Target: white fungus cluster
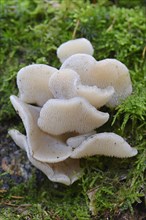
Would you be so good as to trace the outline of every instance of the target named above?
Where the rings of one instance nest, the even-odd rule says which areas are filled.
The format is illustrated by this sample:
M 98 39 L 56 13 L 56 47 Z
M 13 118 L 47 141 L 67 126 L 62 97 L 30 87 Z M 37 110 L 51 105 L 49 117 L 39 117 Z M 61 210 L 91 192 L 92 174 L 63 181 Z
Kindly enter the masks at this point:
M 109 114 L 98 110 L 105 105 L 112 107 L 116 106 L 132 92 L 132 87 L 129 73 L 127 67 L 119 61 L 115 59 L 108 59 L 96 61 L 93 56 L 93 48 L 90 42 L 84 38 L 72 40 L 62 44 L 57 51 L 57 55 L 62 64 L 59 70 L 50 66 L 42 64 L 35 64 L 24 67 L 17 73 L 17 84 L 19 91 L 19 97 L 12 95 L 10 99 L 14 108 L 21 118 L 23 122 L 26 132 L 26 136 L 13 128 L 9 133 L 16 144 L 26 151 L 28 158 L 32 164 L 45 173 L 50 180 L 68 185 L 72 184 L 75 181 L 81 176 L 81 170 L 79 162 L 79 158 L 95 155 L 101 155 L 119 157 L 131 157 L 137 155 L 137 150 L 129 145 L 123 138 L 112 132 L 96 133 L 95 130 L 107 122 L 109 118 Z

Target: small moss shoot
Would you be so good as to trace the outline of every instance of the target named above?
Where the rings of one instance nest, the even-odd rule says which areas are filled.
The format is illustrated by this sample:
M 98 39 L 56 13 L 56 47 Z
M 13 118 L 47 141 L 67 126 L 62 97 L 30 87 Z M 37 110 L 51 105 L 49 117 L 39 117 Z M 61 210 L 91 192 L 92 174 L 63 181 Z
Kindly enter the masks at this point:
M 1 69 L 0 80 L 0 122 L 4 124 L 9 120 L 14 120 L 16 116 L 9 100 L 9 95 L 18 93 L 16 85 L 16 75 L 20 68 L 33 63 L 44 63 L 58 68 L 60 65 L 59 61 L 56 57 L 56 49 L 62 43 L 73 38 L 84 37 L 90 40 L 93 45 L 95 50 L 94 57 L 98 60 L 109 58 L 116 58 L 125 64 L 129 68 L 133 84 L 133 93 L 114 110 L 109 108 L 111 119 L 103 129 L 107 131 L 112 131 L 123 136 L 132 146 L 138 148 L 138 156 L 128 159 L 120 159 L 97 156 L 81 160 L 81 164 L 84 170 L 84 175 L 79 181 L 68 187 L 60 184 L 52 183 L 42 174 L 40 179 L 37 179 L 36 171 L 35 167 L 31 178 L 27 182 L 16 185 L 11 182 L 11 187 L 7 192 L 0 189 L 1 207 L 0 219 L 8 220 L 9 219 L 43 219 L 47 220 L 58 219 L 79 219 L 83 220 L 90 219 L 114 219 L 129 211 L 129 220 L 135 214 L 135 210 L 138 204 L 142 204 L 140 209 L 143 209 L 146 192 L 146 74 L 145 56 L 146 58 L 145 39 L 146 27 L 145 23 L 144 6 L 142 1 L 134 1 L 128 5 L 127 1 L 102 1 L 69 1 L 65 0 L 61 1 L 57 0 L 52 1 L 30 0 L 2 0 L 0 18 L 1 16 L 1 40 L 2 44 L 0 58 Z M 92 203 L 89 199 L 89 192 L 93 192 Z M 92 216 L 90 209 L 92 205 L 95 216 Z M 0 179 L 0 187 L 3 185 Z M 4 172 L 0 175 L 7 175 Z

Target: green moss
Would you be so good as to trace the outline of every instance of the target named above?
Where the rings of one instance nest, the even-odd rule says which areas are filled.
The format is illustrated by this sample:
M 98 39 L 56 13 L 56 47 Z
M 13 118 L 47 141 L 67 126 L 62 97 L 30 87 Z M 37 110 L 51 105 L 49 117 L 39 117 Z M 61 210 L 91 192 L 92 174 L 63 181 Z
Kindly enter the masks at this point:
M 133 205 L 141 202 L 145 195 L 146 147 L 146 85 L 145 44 L 144 46 L 146 28 L 145 23 L 144 8 L 139 6 L 135 0 L 133 4 L 127 5 L 127 1 L 115 1 L 118 3 L 113 5 L 112 1 L 92 1 L 97 3 L 92 5 L 89 1 L 69 1 L 65 0 L 61 1 L 22 0 L 2 0 L 1 9 L 1 42 L 2 42 L 0 62 L 1 66 L 0 85 L 0 120 L 3 124 L 7 119 L 11 120 L 15 117 L 15 113 L 9 101 L 9 96 L 18 92 L 16 85 L 16 75 L 19 69 L 31 63 L 43 63 L 58 67 L 61 65 L 56 57 L 56 48 L 63 42 L 76 37 L 86 37 L 91 41 L 95 49 L 94 57 L 98 60 L 109 57 L 118 59 L 127 65 L 130 70 L 133 86 L 133 94 L 124 101 L 116 110 L 108 109 L 111 115 L 110 121 L 105 125 L 104 130 L 108 131 L 110 130 L 121 135 L 126 138 L 131 145 L 137 147 L 139 153 L 136 157 L 128 159 L 120 159 L 104 157 L 93 157 L 81 160 L 84 170 L 84 174 L 83 178 L 71 186 L 67 187 L 60 184 L 54 184 L 44 177 L 42 182 L 36 180 L 35 175 L 26 183 L 11 188 L 10 191 L 5 193 L 2 198 L 3 202 L 10 201 L 14 206 L 7 209 L 2 209 L 2 219 L 90 219 L 90 218 L 88 192 L 93 191 L 93 203 L 96 214 L 96 218 L 103 219 L 114 216 L 129 210 L 134 214 Z M 24 197 L 22 199 L 14 200 L 12 195 Z
M 130 9 L 124 8 L 118 8 L 115 6 L 105 7 L 106 1 L 102 5 L 86 3 L 84 4 L 82 0 L 69 2 L 67 1 L 56 2 L 30 1 L 27 0 L 23 1 L 2 1 L 1 14 L 1 21 L 2 31 L 1 36 L 2 40 L 1 57 L 1 68 L 0 93 L 1 91 L 0 100 L 2 108 L 0 115 L 0 120 L 13 117 L 14 113 L 10 104 L 8 105 L 9 96 L 13 93 L 17 93 L 15 79 L 17 71 L 24 66 L 33 63 L 44 63 L 59 67 L 59 62 L 56 57 L 56 48 L 63 42 L 74 37 L 86 37 L 93 43 L 95 50 L 95 58 L 102 59 L 109 57 L 116 58 L 123 62 L 133 71 L 137 70 L 143 72 L 143 59 L 142 54 L 144 50 L 144 45 L 145 19 L 143 9 L 138 7 Z
M 9 200 L 9 203 L 14 206 L 11 214 L 12 209 L 10 206 L 9 209 L 2 209 L 3 216 L 6 218 L 9 212 L 9 216 L 16 216 L 19 220 L 19 214 L 21 218 L 24 214 L 24 219 L 31 216 L 31 219 L 42 219 L 42 215 L 47 219 L 57 219 L 57 216 L 61 217 L 64 219 L 89 219 L 90 215 L 85 202 L 84 197 L 82 194 L 82 187 L 78 183 L 72 184 L 71 188 L 60 184 L 55 184 L 50 182 L 46 177 L 42 177 L 40 181 L 36 180 L 34 173 L 31 179 L 27 183 L 21 184 L 12 188 L 9 193 L 6 193 L 3 198 L 3 202 L 5 199 Z M 17 196 L 21 196 L 21 199 L 13 199 L 14 195 Z M 20 210 L 21 213 L 19 213 L 19 208 Z M 26 210 L 27 208 L 27 212 L 25 212 Z M 39 191 L 38 189 L 39 186 Z

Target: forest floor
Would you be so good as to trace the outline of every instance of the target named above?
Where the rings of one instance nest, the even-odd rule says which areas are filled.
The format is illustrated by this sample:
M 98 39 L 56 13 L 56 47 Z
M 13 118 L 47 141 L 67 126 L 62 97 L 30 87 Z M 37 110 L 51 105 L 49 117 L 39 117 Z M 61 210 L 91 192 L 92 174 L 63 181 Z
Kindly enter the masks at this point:
M 0 126 L 0 162 L 1 160 L 0 169 L 0 220 L 17 219 L 32 220 L 32 219 L 45 220 L 64 220 L 64 218 L 56 214 L 52 206 L 51 210 L 48 210 L 47 207 L 43 207 L 43 201 L 38 202 L 33 202 L 33 198 L 36 198 L 36 191 L 32 192 L 31 201 L 25 195 L 21 196 L 21 191 L 20 189 L 22 184 L 22 189 L 27 195 L 34 186 L 37 190 L 42 183 L 47 191 L 47 182 L 49 182 L 41 172 L 33 167 L 27 158 L 25 152 L 16 146 L 16 145 L 10 137 L 8 137 L 8 131 L 11 125 L 17 123 L 13 121 L 12 123 L 8 122 Z M 141 203 L 135 203 L 133 206 L 133 211 L 127 210 L 122 213 L 118 212 L 111 218 L 108 210 L 106 214 L 106 209 L 102 219 L 113 220 L 146 220 L 145 204 L 144 197 Z M 91 219 L 95 220 L 97 219 L 101 219 L 91 214 L 88 207 L 87 207 L 89 215 L 87 214 L 88 217 L 82 217 L 82 216 L 78 218 L 74 217 L 73 219 Z M 55 183 L 51 185 L 57 192 L 63 189 L 58 186 L 59 185 Z M 51 196 L 56 196 L 56 192 L 53 194 Z M 14 193 L 11 189 L 15 188 Z M 35 177 L 36 178 L 32 177 L 32 172 Z M 16 191 L 18 186 L 18 192 Z M 80 206 L 80 204 L 77 205 Z

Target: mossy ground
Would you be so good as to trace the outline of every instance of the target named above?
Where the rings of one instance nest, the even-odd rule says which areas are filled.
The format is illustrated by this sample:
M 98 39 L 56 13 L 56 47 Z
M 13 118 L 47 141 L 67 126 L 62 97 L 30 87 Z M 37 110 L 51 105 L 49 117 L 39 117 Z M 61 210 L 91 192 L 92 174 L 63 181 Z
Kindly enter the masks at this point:
M 59 67 L 59 61 L 56 57 L 56 48 L 63 42 L 78 37 L 87 37 L 92 43 L 95 50 L 94 57 L 98 60 L 106 58 L 115 58 L 126 64 L 130 71 L 133 84 L 133 93 L 116 109 L 107 109 L 110 113 L 111 117 L 108 123 L 103 127 L 104 131 L 112 131 L 122 136 L 133 146 L 137 148 L 139 153 L 136 157 L 129 159 L 122 159 L 103 157 L 98 156 L 84 159 L 81 162 L 84 172 L 83 178 L 69 187 L 58 184 L 51 183 L 43 174 L 36 174 L 35 167 L 33 176 L 27 182 L 16 185 L 11 183 L 11 188 L 7 191 L 0 190 L 1 206 L 0 219 L 63 219 L 122 219 L 122 216 L 128 214 L 128 219 L 144 219 L 144 214 L 146 199 L 146 109 L 146 70 L 145 59 L 146 55 L 145 38 L 146 29 L 145 20 L 145 10 L 144 1 L 129 1 L 128 4 L 126 0 L 112 1 L 103 0 L 91 1 L 76 0 L 70 1 L 66 0 L 60 1 L 22 0 L 1 0 L 1 48 L 0 61 L 1 65 L 0 86 L 0 120 L 2 124 L 7 124 L 16 119 L 15 113 L 9 101 L 10 94 L 17 94 L 16 77 L 18 70 L 22 67 L 32 63 L 43 63 Z M 92 203 L 94 207 L 95 217 L 91 216 L 89 200 L 88 196 L 89 192 L 93 192 Z M 6 173 L 0 173 L 1 177 Z M 0 183 L 2 186 L 2 179 Z

